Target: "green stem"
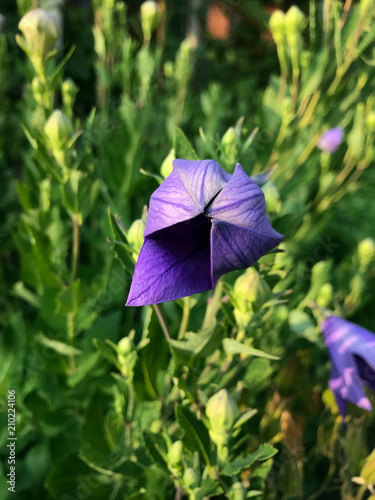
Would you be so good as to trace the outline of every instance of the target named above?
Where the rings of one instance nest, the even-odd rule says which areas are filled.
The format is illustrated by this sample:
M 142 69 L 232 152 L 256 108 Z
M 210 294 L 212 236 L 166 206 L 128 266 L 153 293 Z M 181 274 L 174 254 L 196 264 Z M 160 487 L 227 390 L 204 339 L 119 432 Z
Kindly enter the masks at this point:
M 204 319 L 202 326 L 202 330 L 206 329 L 212 324 L 215 319 L 216 315 L 219 310 L 221 306 L 221 300 L 223 288 L 222 280 L 219 280 L 215 287 L 213 296 L 211 300 L 207 306 Z
M 72 273 L 71 280 L 72 284 L 75 280 L 77 273 L 79 257 L 80 241 L 80 225 L 77 220 L 73 217 L 73 232 L 72 255 L 72 261 L 71 270 L 72 268 L 71 275 Z
M 161 310 L 158 304 L 157 304 L 152 305 L 152 306 L 157 316 L 161 327 L 168 344 L 171 339 L 171 337 L 165 320 Z
M 74 313 L 72 312 L 67 315 L 67 332 L 68 344 L 73 347 L 74 343 Z M 74 373 L 76 369 L 74 356 L 70 354 L 69 359 L 70 369 L 71 373 Z
M 184 303 L 182 317 L 179 331 L 178 335 L 178 339 L 182 339 L 184 336 L 186 332 L 189 320 L 190 314 L 190 297 L 186 297 L 183 299 Z

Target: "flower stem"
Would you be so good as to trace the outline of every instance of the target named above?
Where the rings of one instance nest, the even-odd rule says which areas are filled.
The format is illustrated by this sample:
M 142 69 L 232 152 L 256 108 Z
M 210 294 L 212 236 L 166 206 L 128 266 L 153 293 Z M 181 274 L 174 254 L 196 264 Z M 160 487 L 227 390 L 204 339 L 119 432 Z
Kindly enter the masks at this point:
M 67 316 L 67 332 L 68 344 L 73 347 L 74 341 L 74 312 L 70 312 Z M 74 356 L 70 354 L 69 358 L 70 370 L 72 374 L 74 373 L 76 369 Z
M 171 339 L 171 338 L 165 319 L 160 308 L 158 304 L 153 304 L 152 306 L 157 316 L 161 327 L 165 337 L 168 343 Z
M 190 314 L 190 297 L 186 297 L 183 299 L 184 303 L 182 317 L 179 331 L 178 335 L 178 339 L 182 339 L 184 336 L 186 332 L 189 320 Z
M 73 217 L 73 232 L 72 255 L 72 267 L 71 265 L 72 272 L 71 270 L 72 275 L 71 282 L 73 283 L 76 277 L 77 273 L 79 256 L 80 242 L 80 225 L 77 220 Z

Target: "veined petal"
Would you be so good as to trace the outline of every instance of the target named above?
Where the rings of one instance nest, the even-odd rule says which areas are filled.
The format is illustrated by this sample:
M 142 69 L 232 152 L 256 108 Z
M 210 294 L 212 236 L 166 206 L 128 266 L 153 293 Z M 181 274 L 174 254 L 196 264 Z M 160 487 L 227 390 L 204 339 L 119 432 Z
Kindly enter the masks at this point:
M 265 199 L 262 191 L 251 178 L 247 176 L 240 164 L 237 164 L 233 175 L 230 180 L 224 187 L 215 199 L 212 204 L 205 213 L 209 217 L 241 226 L 269 235 L 281 242 L 283 237 L 272 228 L 269 222 L 266 214 Z
M 170 175 L 165 180 L 155 191 L 150 197 L 149 211 L 144 233 L 145 237 L 155 232 L 193 218 L 200 214 L 202 211 L 185 188 L 178 171 L 175 168 Z
M 275 230 L 274 232 L 277 236 L 270 234 L 265 234 L 255 230 L 239 226 L 226 222 L 220 220 L 212 219 L 211 238 L 211 272 L 214 285 L 222 275 L 230 271 L 244 269 L 251 266 L 255 262 L 262 256 L 278 245 L 282 238 Z
M 174 168 L 178 173 L 185 188 L 202 212 L 204 209 L 224 186 L 230 181 L 231 177 L 215 160 L 192 161 L 180 159 L 174 159 L 173 164 Z
M 138 258 L 127 302 L 127 306 L 139 306 L 153 304 L 177 299 L 186 296 L 209 290 L 213 287 L 210 271 L 210 246 L 209 242 L 210 226 L 210 221 L 202 216 L 189 221 L 183 222 L 172 227 L 157 232 L 146 238 Z

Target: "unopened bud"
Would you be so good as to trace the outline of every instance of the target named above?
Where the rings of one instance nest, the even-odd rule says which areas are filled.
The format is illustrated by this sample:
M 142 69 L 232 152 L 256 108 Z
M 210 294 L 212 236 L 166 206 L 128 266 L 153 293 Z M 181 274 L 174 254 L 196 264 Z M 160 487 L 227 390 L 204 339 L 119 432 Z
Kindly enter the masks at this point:
M 42 9 L 36 9 L 28 12 L 20 21 L 18 27 L 25 37 L 26 44 L 31 53 L 40 56 L 44 57 L 55 48 L 59 35 L 58 27 L 50 15 Z
M 184 471 L 183 478 L 183 482 L 186 488 L 190 490 L 192 490 L 198 487 L 199 485 L 199 479 L 196 472 L 193 468 L 189 467 Z
M 285 28 L 287 33 L 292 31 L 297 32 L 303 30 L 306 25 L 306 18 L 302 12 L 297 6 L 293 5 L 287 12 L 285 15 Z
M 182 456 L 183 448 L 182 442 L 179 440 L 173 443 L 170 447 L 168 451 L 168 461 L 171 466 L 174 467 L 178 466 L 180 464 Z
M 31 84 L 31 88 L 33 96 L 36 102 L 40 105 L 44 105 L 45 100 L 44 97 L 45 88 L 43 84 L 37 76 L 35 76 L 32 81 Z
M 174 148 L 172 148 L 165 159 L 164 160 L 161 166 L 160 172 L 163 178 L 165 178 L 169 176 L 172 172 L 173 168 L 173 161 L 176 157 L 175 156 L 175 152 Z
M 333 288 L 331 284 L 332 283 L 327 283 L 323 284 L 318 293 L 316 301 L 319 306 L 323 307 L 327 307 L 331 304 L 333 295 Z
M 149 41 L 151 38 L 151 36 L 154 29 L 156 27 L 158 15 L 158 11 L 156 2 L 152 0 L 147 0 L 141 4 L 140 11 L 142 29 L 145 41 Z
M 363 270 L 367 268 L 371 262 L 375 260 L 375 242 L 372 238 L 368 237 L 361 241 L 358 246 L 358 251 L 360 262 L 360 266 Z
M 241 482 L 235 482 L 232 486 L 228 492 L 228 499 L 231 500 L 245 500 L 247 497 L 247 491 L 246 489 Z
M 118 343 L 118 353 L 123 356 L 127 356 L 128 355 L 132 352 L 134 351 L 134 343 L 131 338 L 127 337 L 123 337 Z
M 235 131 L 233 127 L 230 127 L 225 133 L 221 141 L 222 148 L 225 155 L 230 158 L 236 156 L 237 152 L 237 137 Z
M 235 282 L 233 295 L 236 302 L 243 311 L 247 310 L 246 303 L 250 303 L 258 309 L 269 299 L 271 292 L 270 288 L 265 280 L 263 280 L 258 272 L 253 268 L 249 268 Z
M 284 12 L 280 10 L 276 10 L 271 16 L 269 20 L 269 24 L 272 35 L 274 37 L 275 43 L 279 43 L 283 38 L 285 30 L 285 16 Z
M 140 251 L 144 241 L 144 237 L 145 223 L 142 219 L 136 219 L 130 227 L 127 236 L 128 241 L 134 251 L 133 256 L 136 260 Z
M 361 17 L 367 16 L 365 15 L 368 13 L 370 13 L 370 9 L 373 9 L 374 1 L 375 0 L 362 0 L 360 1 L 359 12 Z
M 374 132 L 375 130 L 375 112 L 373 111 L 372 111 L 368 113 L 366 117 L 366 124 L 370 131 Z
M 61 88 L 62 99 L 63 103 L 68 109 L 72 109 L 74 105 L 77 93 L 78 93 L 78 89 L 75 83 L 71 78 L 64 80 L 64 81 Z
M 211 428 L 214 433 L 219 433 L 229 431 L 232 427 L 239 414 L 238 406 L 235 401 L 226 389 L 222 389 L 208 400 L 206 407 L 206 415 L 210 422 Z
M 164 64 L 164 73 L 167 78 L 171 78 L 173 76 L 174 70 L 174 66 L 172 61 L 166 61 Z
M 282 205 L 280 200 L 280 196 L 278 190 L 274 184 L 270 181 L 268 181 L 262 188 L 263 191 L 265 196 L 267 213 L 268 212 L 272 212 L 276 213 L 280 211 Z
M 47 121 L 44 128 L 44 132 L 47 138 L 48 144 L 52 151 L 57 151 L 63 149 L 67 142 L 71 137 L 73 133 L 73 126 L 70 119 L 60 110 L 55 110 L 50 116 Z

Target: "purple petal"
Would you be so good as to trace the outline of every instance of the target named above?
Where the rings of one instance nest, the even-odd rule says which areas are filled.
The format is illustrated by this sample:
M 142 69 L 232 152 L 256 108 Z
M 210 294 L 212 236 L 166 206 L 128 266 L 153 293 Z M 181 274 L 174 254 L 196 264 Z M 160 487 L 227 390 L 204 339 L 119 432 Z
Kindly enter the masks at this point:
M 197 206 L 187 191 L 183 183 L 177 170 L 175 169 L 155 191 L 151 196 L 150 200 L 149 211 L 144 233 L 145 237 L 155 232 L 181 222 L 186 221 L 197 216 L 201 213 L 201 209 Z
M 203 212 L 205 208 L 223 187 L 230 181 L 231 177 L 216 161 L 212 160 L 196 161 L 192 161 L 180 159 L 175 159 L 173 163 L 174 168 L 179 174 L 182 182 L 190 196 Z
M 127 302 L 127 306 L 139 306 L 153 304 L 177 299 L 182 297 L 209 290 L 213 287 L 210 272 L 210 222 L 202 215 L 191 221 L 182 222 L 172 227 L 157 232 L 146 238 L 137 262 Z
M 337 389 L 342 386 L 341 385 L 341 379 L 339 374 L 335 367 L 333 365 L 331 372 L 329 383 L 329 386 L 335 397 L 340 413 L 343 418 L 345 418 L 346 412 L 346 408 L 347 404 L 345 399 L 341 397 L 340 391 Z
M 375 336 L 370 332 L 359 326 L 335 316 L 331 316 L 322 323 L 322 329 L 326 345 L 328 349 L 335 371 L 335 377 L 330 379 L 330 386 L 332 390 L 342 398 L 353 403 L 366 410 L 371 410 L 371 405 L 363 390 L 363 385 L 365 384 L 375 388 Z
M 367 385 L 373 390 L 375 390 L 375 370 L 361 357 L 357 355 L 353 355 L 356 362 L 358 368 L 358 372 L 361 378 L 364 382 Z
M 220 192 L 211 205 L 205 212 L 207 216 L 216 219 L 257 231 L 259 233 L 263 233 L 260 237 L 267 235 L 278 241 L 270 248 L 274 248 L 284 238 L 272 228 L 269 222 L 266 214 L 265 199 L 262 191 L 251 178 L 247 176 L 240 164 L 237 164 L 233 175 L 229 181 Z
M 337 127 L 329 130 L 324 133 L 320 138 L 318 142 L 318 147 L 322 150 L 330 153 L 334 153 L 343 141 L 344 137 L 344 131 L 341 127 Z
M 211 241 L 211 262 L 213 283 L 216 284 L 217 280 L 225 273 L 235 270 L 245 269 L 253 264 L 262 256 L 279 244 L 281 238 L 271 235 L 262 233 L 248 228 L 242 227 L 212 218 Z M 276 235 L 279 234 L 275 231 Z
M 145 236 L 151 235 L 154 232 L 193 218 L 204 212 L 205 207 L 220 190 L 229 180 L 231 176 L 223 170 L 221 166 L 213 160 L 195 161 L 177 159 L 173 161 L 174 168 L 172 172 L 152 195 L 150 201 L 148 218 L 146 223 L 145 232 Z

